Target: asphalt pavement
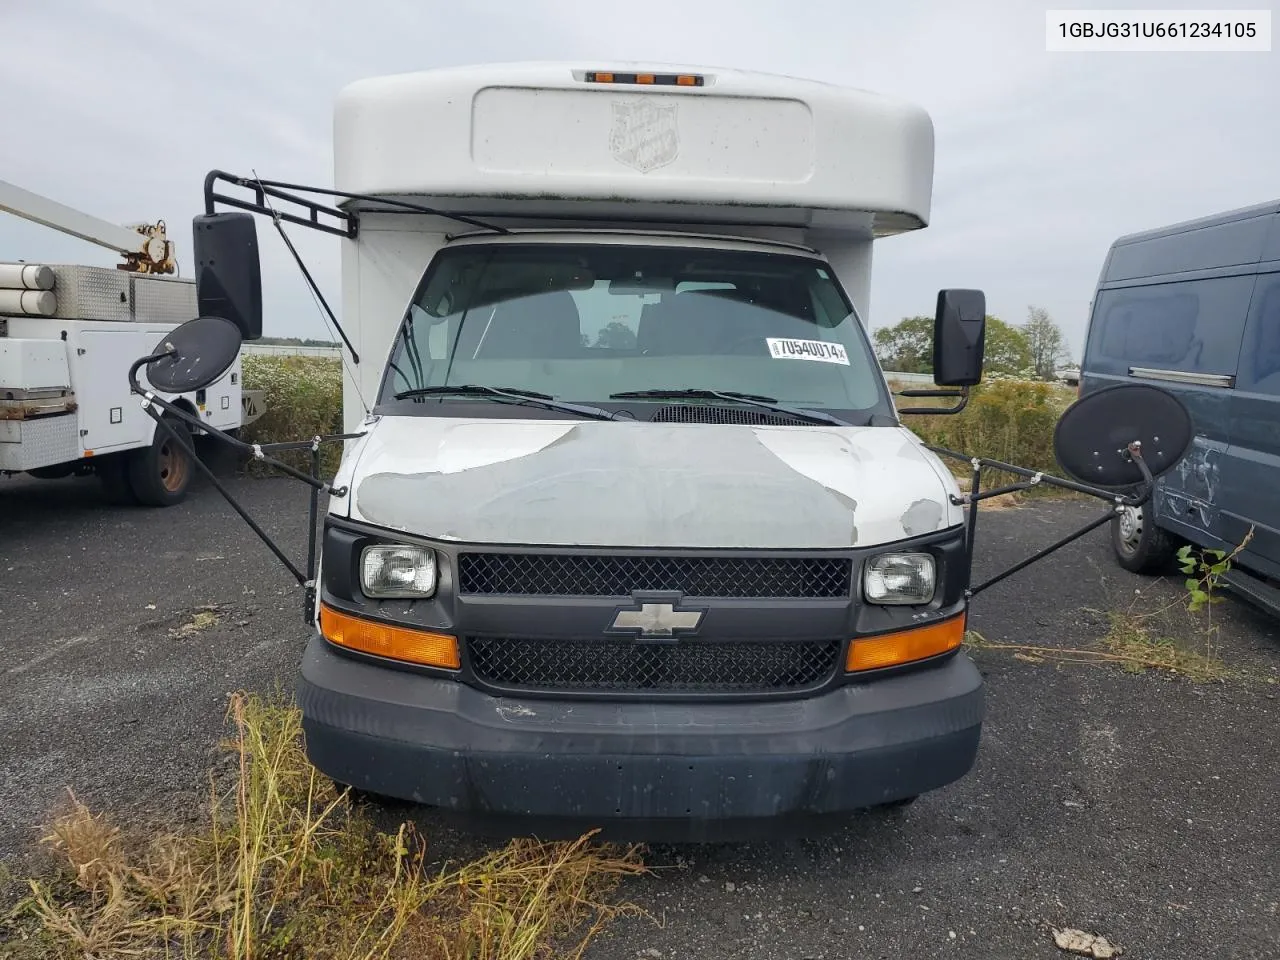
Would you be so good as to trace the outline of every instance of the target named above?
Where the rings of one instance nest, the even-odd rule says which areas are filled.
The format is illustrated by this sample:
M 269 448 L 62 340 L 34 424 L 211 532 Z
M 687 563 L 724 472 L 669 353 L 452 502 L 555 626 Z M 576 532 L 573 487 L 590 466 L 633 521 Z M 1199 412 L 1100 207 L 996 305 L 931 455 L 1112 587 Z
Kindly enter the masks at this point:
M 1280 685 L 1280 625 L 1232 599 L 1215 609 L 1220 657 L 1248 668 L 1253 678 L 1204 683 L 986 648 L 970 653 L 987 678 L 988 717 L 977 767 L 968 777 L 895 813 L 867 814 L 823 840 L 652 849 L 646 859 L 656 874 L 626 883 L 621 893 L 659 918 L 618 921 L 587 954 L 596 960 L 631 958 L 1062 958 L 1051 928 L 1073 927 L 1104 936 L 1132 958 L 1280 957 Z M 0 865 L 19 876 L 37 863 L 38 827 L 71 791 L 94 808 L 143 819 L 181 817 L 204 795 L 230 691 L 290 686 L 306 637 L 300 588 L 214 492 L 206 487 L 167 511 L 107 506 L 92 480 L 0 479 Z M 990 642 L 1087 649 L 1107 630 L 1106 610 L 1155 608 L 1176 598 L 1180 583 L 1133 577 L 1111 563 L 1104 528 L 980 595 L 970 624 Z M 1094 501 L 1060 501 L 982 512 L 976 576 L 982 577 L 1044 546 L 1101 509 Z M 230 484 L 254 516 L 300 563 L 305 556 L 307 490 L 286 479 L 236 479 Z M 495 841 L 459 833 L 423 811 L 414 812 L 439 856 L 468 857 Z

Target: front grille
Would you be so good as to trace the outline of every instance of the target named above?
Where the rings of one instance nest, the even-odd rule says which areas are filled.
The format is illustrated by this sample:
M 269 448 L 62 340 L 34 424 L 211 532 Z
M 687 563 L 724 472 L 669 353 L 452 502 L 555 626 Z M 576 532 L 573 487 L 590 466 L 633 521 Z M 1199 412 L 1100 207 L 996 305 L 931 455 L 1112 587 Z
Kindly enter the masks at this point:
M 651 422 L 667 422 L 746 425 L 772 425 L 785 426 L 810 424 L 806 419 L 759 409 L 745 409 L 738 407 L 692 405 L 669 405 L 661 407 L 651 418 Z
M 471 666 L 478 679 L 494 686 L 539 691 L 634 691 L 684 693 L 750 693 L 796 691 L 822 684 L 834 673 L 841 647 L 840 640 L 799 642 L 713 641 L 683 640 L 672 643 L 650 644 L 614 639 L 579 641 L 502 638 L 468 638 L 467 643 Z
M 840 598 L 850 593 L 852 561 L 847 558 L 675 557 L 562 554 L 463 553 L 459 557 L 459 581 L 462 594 L 629 597 L 633 591 L 678 591 L 691 598 Z

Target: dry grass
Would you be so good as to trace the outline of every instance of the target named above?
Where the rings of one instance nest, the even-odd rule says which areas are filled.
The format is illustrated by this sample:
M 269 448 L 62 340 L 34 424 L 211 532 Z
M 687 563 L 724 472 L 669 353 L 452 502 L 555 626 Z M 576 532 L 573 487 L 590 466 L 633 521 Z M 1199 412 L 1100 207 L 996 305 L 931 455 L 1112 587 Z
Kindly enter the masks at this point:
M 1110 611 L 1106 614 L 1110 627 L 1100 642 L 1109 651 L 1120 658 L 1121 667 L 1131 672 L 1157 670 L 1181 675 L 1198 682 L 1231 678 L 1237 674 L 1210 650 L 1198 650 L 1186 641 L 1179 641 L 1163 633 L 1149 617 L 1131 612 Z
M 645 871 L 635 848 L 619 850 L 595 844 L 589 834 L 570 844 L 517 840 L 475 862 L 429 874 L 424 867 L 426 845 L 407 822 L 392 834 L 381 833 L 304 758 L 299 711 L 283 699 L 236 695 L 228 715 L 236 734 L 228 745 L 238 761 L 229 782 L 219 786 L 213 777 L 207 814 L 201 829 L 152 835 L 121 827 L 72 798 L 71 811 L 55 820 L 45 841 L 63 865 L 60 874 L 29 880 L 29 892 L 0 927 L 0 956 L 75 958 L 211 957 L 244 960 L 299 958 L 438 958 L 442 960 L 532 960 L 553 955 L 577 957 L 603 925 L 621 913 L 639 914 L 633 906 L 610 902 L 620 881 Z
M 203 607 L 194 611 L 190 620 L 169 632 L 171 636 L 178 639 L 185 638 L 217 625 L 221 619 L 216 607 Z
M 965 642 L 971 649 L 1009 652 L 1017 659 L 1035 663 L 1045 662 L 1110 664 L 1132 673 L 1155 671 L 1178 675 L 1195 682 L 1228 679 L 1237 675 L 1222 660 L 1210 657 L 1186 644 L 1155 633 L 1140 618 L 1111 611 L 1108 615 L 1111 627 L 1093 648 L 1072 648 L 1012 643 L 997 643 L 988 640 L 974 630 L 967 633 Z
M 1234 551 L 1208 551 L 1205 557 L 1188 545 L 1177 553 L 1184 572 L 1189 575 L 1182 583 L 1183 590 L 1152 603 L 1159 592 L 1136 590 L 1129 600 L 1105 611 L 1086 607 L 1083 612 L 1105 619 L 1109 627 L 1092 648 L 1078 649 L 1008 643 L 994 643 L 972 631 L 966 634 L 966 644 L 974 649 L 1007 651 L 1020 660 L 1035 662 L 1045 661 L 1111 663 L 1132 674 L 1155 670 L 1199 682 L 1233 679 L 1275 685 L 1276 678 L 1237 664 L 1228 665 L 1223 659 L 1217 637 L 1220 626 L 1214 623 L 1213 608 L 1222 601 L 1220 579 L 1235 558 L 1254 537 L 1252 527 Z

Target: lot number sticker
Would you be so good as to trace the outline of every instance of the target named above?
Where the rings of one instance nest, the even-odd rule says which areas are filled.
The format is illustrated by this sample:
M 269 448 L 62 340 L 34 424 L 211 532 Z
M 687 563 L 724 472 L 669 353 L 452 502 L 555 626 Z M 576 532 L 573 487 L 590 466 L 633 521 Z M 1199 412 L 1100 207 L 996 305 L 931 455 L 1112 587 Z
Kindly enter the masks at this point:
M 823 341 L 790 339 L 784 338 L 765 338 L 771 354 L 774 359 L 796 359 L 850 365 L 846 350 L 841 344 Z

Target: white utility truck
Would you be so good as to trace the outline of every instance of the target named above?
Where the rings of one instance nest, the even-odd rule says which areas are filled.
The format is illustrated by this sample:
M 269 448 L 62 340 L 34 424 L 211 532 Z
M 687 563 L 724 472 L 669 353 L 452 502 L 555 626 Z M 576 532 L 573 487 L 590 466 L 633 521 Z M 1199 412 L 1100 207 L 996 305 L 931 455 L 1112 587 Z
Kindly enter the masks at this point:
M 935 141 L 923 109 L 854 89 L 730 69 L 541 63 L 440 70 L 368 80 L 343 90 L 336 109 L 333 190 L 211 172 L 196 230 L 202 320 L 189 334 L 195 344 L 229 321 L 249 340 L 261 332 L 261 300 L 253 212 L 337 234 L 342 242 L 342 322 L 351 335 L 344 400 L 347 449 L 331 489 L 315 583 L 314 636 L 303 658 L 299 695 L 310 759 L 341 783 L 469 815 L 608 824 L 649 837 L 706 838 L 906 802 L 964 776 L 975 760 L 984 712 L 982 677 L 963 651 L 969 559 L 963 499 L 949 469 L 902 424 L 866 329 L 874 241 L 927 226 Z M 932 394 L 964 398 L 981 375 L 985 299 L 977 290 L 939 293 Z M 330 207 L 301 197 L 303 192 L 337 198 Z
M 96 473 L 112 500 L 166 507 L 184 499 L 193 469 L 187 452 L 141 410 L 125 376 L 131 363 L 154 345 L 158 336 L 197 316 L 195 281 L 178 278 L 172 243 L 167 239 L 164 222 L 131 228 L 107 222 L 0 180 L 0 209 L 121 253 L 124 262 L 116 268 L 30 262 L 0 263 L 0 474 L 24 472 L 42 479 Z M 187 396 L 169 397 L 213 427 L 236 432 L 244 423 L 239 362 L 216 382 Z M 178 424 L 186 436 L 193 431 Z

